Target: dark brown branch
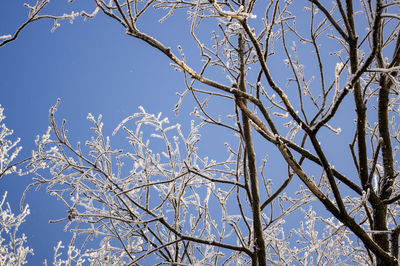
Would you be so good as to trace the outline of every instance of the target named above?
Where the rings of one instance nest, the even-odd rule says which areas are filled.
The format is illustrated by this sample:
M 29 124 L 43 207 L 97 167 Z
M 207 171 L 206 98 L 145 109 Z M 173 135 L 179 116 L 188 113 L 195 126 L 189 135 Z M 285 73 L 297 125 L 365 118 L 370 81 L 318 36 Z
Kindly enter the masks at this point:
M 20 26 L 16 31 L 12 37 L 7 39 L 2 42 L 0 42 L 0 47 L 1 47 L 12 41 L 16 40 L 21 32 L 26 26 L 32 22 L 46 17 L 37 17 L 37 16 L 42 9 L 50 2 L 48 1 L 46 1 L 42 3 L 32 15 L 31 13 L 31 17 Z
M 387 199 L 382 201 L 383 204 L 388 204 L 386 205 L 394 203 L 399 200 L 400 200 L 400 194 L 390 199 Z
M 400 231 L 400 226 L 396 226 L 396 228 L 392 231 L 391 236 L 390 243 L 391 241 L 391 255 L 396 258 L 398 258 L 399 248 L 399 242 L 398 244 Z
M 309 0 L 309 1 L 317 6 L 325 15 L 334 27 L 345 40 L 348 40 L 348 36 L 347 35 L 338 24 L 334 19 L 326 8 L 317 0 Z
M 382 141 L 379 138 L 378 145 L 379 146 L 377 146 L 374 154 L 372 166 L 370 172 L 366 186 L 372 188 L 372 180 L 376 167 L 376 166 L 378 159 L 381 146 Z
M 196 175 L 203 177 L 203 178 L 212 182 L 218 183 L 229 184 L 242 188 L 246 189 L 246 186 L 238 182 L 233 181 L 229 180 L 226 180 L 214 178 L 208 177 L 195 170 L 188 167 L 185 161 L 185 164 L 188 170 L 188 172 L 190 172 Z
M 339 95 L 337 99 L 332 105 L 329 112 L 313 127 L 312 131 L 315 133 L 333 117 L 338 109 L 342 102 L 345 97 L 359 80 L 362 74 L 366 71 L 373 61 L 378 51 L 378 45 L 380 22 L 380 18 L 378 15 L 378 9 L 377 14 L 374 20 L 372 32 L 373 36 L 373 43 L 372 50 L 362 66 L 358 70 L 353 73 L 353 76 L 350 81 L 344 87 L 342 91 Z M 381 10 L 379 14 L 383 11 Z M 354 48 L 357 49 L 357 46 Z
M 318 199 L 327 209 L 337 219 L 350 228 L 351 231 L 360 238 L 360 240 L 380 258 L 389 265 L 397 265 L 397 258 L 392 257 L 384 250 L 374 241 L 370 237 L 364 229 L 354 221 L 354 219 L 345 213 L 340 212 L 334 204 L 322 192 L 316 185 L 307 175 L 293 157 L 289 150 L 287 149 L 285 144 L 281 140 L 277 135 L 277 143 L 276 145 L 285 160 L 294 171 L 298 175 L 301 180 L 307 187 Z M 242 111 L 261 129 L 266 132 L 270 132 L 265 126 L 241 101 L 237 101 L 238 104 Z
M 284 138 L 280 138 L 280 139 L 287 147 L 292 149 L 311 161 L 321 166 L 322 166 L 322 164 L 318 157 L 313 154 L 305 149 L 290 141 Z M 335 177 L 340 181 L 345 184 L 355 192 L 361 196 L 362 194 L 362 190 L 359 186 L 343 175 L 335 169 L 331 169 Z M 253 126 L 257 131 L 259 133 L 266 139 L 270 142 L 276 145 L 277 141 L 271 133 L 271 132 L 267 131 L 267 133 L 259 127 L 257 123 L 252 123 Z M 372 197 L 376 198 L 376 195 L 371 195 L 370 198 Z M 266 125 L 262 126 L 266 129 Z
M 159 218 L 160 223 L 164 225 L 167 229 L 183 240 L 186 240 L 191 241 L 197 243 L 219 247 L 237 251 L 245 253 L 251 257 L 253 253 L 248 249 L 244 247 L 240 247 L 227 244 L 223 243 L 213 240 L 208 240 L 196 238 L 191 236 L 185 235 L 176 230 L 171 226 L 168 223 L 162 216 L 161 218 Z
M 310 128 L 306 124 L 298 115 L 296 111 L 293 108 L 286 95 L 283 91 L 274 81 L 265 62 L 264 55 L 262 52 L 258 42 L 253 32 L 249 27 L 246 19 L 241 19 L 239 21 L 252 42 L 252 44 L 256 51 L 258 58 L 260 64 L 268 83 L 275 92 L 277 93 L 284 104 L 287 110 L 293 119 L 300 125 L 301 125 L 302 129 L 309 133 L 311 132 Z
M 294 175 L 295 174 L 290 174 L 289 176 L 278 189 L 275 193 L 268 198 L 261 206 L 261 210 L 262 210 L 278 196 L 288 185 L 292 179 Z
M 257 173 L 256 158 L 252 139 L 250 123 L 247 115 L 242 111 L 242 115 L 243 135 L 248 162 L 247 165 L 249 172 L 250 183 L 252 199 L 252 205 L 253 225 L 255 246 L 254 255 L 257 260 L 253 260 L 253 265 L 266 265 L 266 251 L 261 218 L 260 200 Z M 245 51 L 243 36 L 240 34 L 238 39 L 239 45 L 240 76 L 239 77 L 239 90 L 245 93 L 246 91 L 246 84 L 245 77 L 246 73 L 244 59 L 244 49 Z M 235 101 L 241 105 L 247 106 L 247 101 L 242 98 Z

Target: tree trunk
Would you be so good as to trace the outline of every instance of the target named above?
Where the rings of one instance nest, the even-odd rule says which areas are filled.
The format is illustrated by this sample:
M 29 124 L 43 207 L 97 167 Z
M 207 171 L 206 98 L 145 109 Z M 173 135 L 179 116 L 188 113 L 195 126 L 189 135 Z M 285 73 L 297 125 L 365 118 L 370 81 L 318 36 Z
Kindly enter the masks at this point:
M 265 243 L 263 233 L 261 218 L 261 214 L 259 192 L 258 182 L 257 175 L 256 158 L 255 154 L 252 140 L 250 124 L 249 119 L 246 114 L 242 110 L 243 137 L 245 142 L 247 158 L 247 166 L 249 173 L 251 189 L 252 203 L 253 222 L 254 238 L 254 252 L 253 261 L 252 265 L 266 265 L 265 248 Z M 245 74 L 246 74 L 245 68 L 244 57 L 244 45 L 243 36 L 240 34 L 238 39 L 239 45 L 240 74 L 238 87 L 241 91 L 246 92 Z M 243 98 L 237 100 L 242 102 L 247 106 L 247 101 Z

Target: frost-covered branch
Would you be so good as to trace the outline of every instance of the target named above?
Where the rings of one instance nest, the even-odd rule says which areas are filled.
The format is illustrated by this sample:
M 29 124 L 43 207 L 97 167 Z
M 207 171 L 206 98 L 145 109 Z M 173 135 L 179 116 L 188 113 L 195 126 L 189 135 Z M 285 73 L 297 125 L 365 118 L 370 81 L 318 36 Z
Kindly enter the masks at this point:
M 4 200 L 6 200 L 7 192 L 5 192 L 0 203 L 0 265 L 22 265 L 27 263 L 27 258 L 28 254 L 33 255 L 33 250 L 26 246 L 27 238 L 23 232 L 20 236 L 18 232 L 20 225 L 25 222 L 25 218 L 30 213 L 28 204 L 25 206 L 21 214 L 15 215 L 12 211 L 9 204 Z
M 22 174 L 22 170 L 17 168 L 17 166 L 29 160 L 29 158 L 18 162 L 14 162 L 22 148 L 21 146 L 18 146 L 20 140 L 19 138 L 13 141 L 8 138 L 13 134 L 13 130 L 7 128 L 5 124 L 1 123 L 5 118 L 3 113 L 4 109 L 0 106 L 0 179 L 4 175 L 9 174 L 13 172 L 20 174 Z
M 179 94 L 175 112 L 179 111 L 185 98 L 191 96 L 195 100 L 192 114 L 195 120 L 186 134 L 183 125 L 169 126 L 168 119 L 148 113 L 143 109 L 123 121 L 113 133 L 116 138 L 125 133 L 129 147 L 112 148 L 111 139 L 104 134 L 101 117 L 87 116 L 92 125 L 93 137 L 82 144 L 70 144 L 64 122 L 59 126 L 54 117 L 57 106 L 50 110 L 50 129 L 36 141 L 37 148 L 30 163 L 31 169 L 37 173 L 33 186 L 43 186 L 65 206 L 66 216 L 55 221 L 63 222 L 77 235 L 100 236 L 101 250 L 124 263 L 156 258 L 157 263 L 178 264 L 260 263 L 265 264 L 341 264 L 349 262 L 351 252 L 357 253 L 354 257 L 366 264 L 397 265 L 397 252 L 389 248 L 399 246 L 388 239 L 398 239 L 399 208 L 397 202 L 399 193 L 399 164 L 395 160 L 400 142 L 399 65 L 400 29 L 398 1 L 364 1 L 344 0 L 331 2 L 311 0 L 305 2 L 272 0 L 267 3 L 255 1 L 169 0 L 113 0 L 109 1 L 95 0 L 91 10 L 81 12 L 82 18 L 96 20 L 101 13 L 122 27 L 128 36 L 142 41 L 169 59 L 174 69 L 181 72 L 185 87 Z M 227 160 L 219 162 L 212 160 L 212 148 L 208 157 L 201 157 L 198 145 L 201 128 L 206 125 L 224 129 L 223 134 L 231 134 L 236 141 L 227 143 Z M 181 19 L 180 10 L 189 29 L 184 37 L 190 37 L 194 46 L 186 47 L 175 38 L 160 40 L 154 32 L 167 30 L 162 22 L 172 18 Z M 284 220 L 299 214 L 305 214 L 298 228 L 291 230 L 284 226 Z M 40 4 L 47 5 L 49 1 L 37 1 L 36 7 L 29 6 L 31 22 L 39 18 Z M 328 215 L 316 215 L 314 201 L 328 210 Z M 64 16 L 41 16 L 54 20 L 73 19 L 78 13 Z M 318 237 L 316 223 L 324 224 L 324 236 Z M 216 103 L 228 103 L 226 108 L 212 108 Z M 88 254 L 83 248 L 73 254 Z M 273 158 L 275 163 L 267 164 L 267 158 Z M 4 34 L 3 41 L 13 37 Z
M 58 22 L 61 20 L 69 20 L 71 24 L 75 18 L 80 14 L 76 12 L 72 12 L 71 14 L 65 14 L 56 16 L 54 15 L 45 15 L 41 14 L 42 10 L 49 4 L 50 0 L 36 0 L 36 3 L 32 6 L 27 3 L 23 4 L 28 10 L 28 19 L 18 27 L 14 34 L 4 34 L 0 36 L 0 47 L 1 47 L 17 39 L 20 34 L 27 26 L 35 21 L 45 19 L 49 19 L 53 21 L 54 25 L 51 30 L 52 32 L 57 29 L 60 25 Z

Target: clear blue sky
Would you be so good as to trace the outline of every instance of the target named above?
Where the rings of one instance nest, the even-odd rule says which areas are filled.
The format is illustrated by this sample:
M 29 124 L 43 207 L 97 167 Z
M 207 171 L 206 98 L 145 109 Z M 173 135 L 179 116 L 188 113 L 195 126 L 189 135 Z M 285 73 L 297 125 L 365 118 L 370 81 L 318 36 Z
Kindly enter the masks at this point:
M 166 58 L 143 43 L 125 35 L 122 27 L 100 14 L 95 20 L 84 22 L 79 16 L 72 25 L 67 21 L 61 21 L 61 27 L 51 34 L 52 22 L 48 20 L 36 22 L 27 27 L 16 41 L 0 48 L 0 103 L 5 109 L 5 124 L 15 131 L 13 138 L 20 137 L 23 150 L 20 154 L 21 159 L 30 155 L 36 135 L 44 133 L 48 126 L 48 109 L 56 103 L 57 98 L 62 98 L 57 118 L 66 118 L 72 143 L 88 137 L 90 124 L 85 118 L 89 112 L 96 116 L 102 113 L 106 134 L 111 135 L 112 131 L 123 118 L 138 111 L 139 104 L 152 113 L 163 112 L 172 122 L 177 121 L 172 111 L 177 99 L 175 92 L 184 90 L 181 74 L 172 70 Z M 21 229 L 28 237 L 28 245 L 34 249 L 35 256 L 28 256 L 29 265 L 40 265 L 46 257 L 52 262 L 52 247 L 61 239 L 66 245 L 70 239 L 69 234 L 63 234 L 63 224 L 48 224 L 48 219 L 56 219 L 66 216 L 62 203 L 46 195 L 43 188 L 40 192 L 29 192 L 26 201 L 30 206 L 31 214 Z M 23 1 L 5 0 L 0 11 L 0 35 L 14 33 L 18 26 L 26 20 L 27 10 L 23 5 Z M 7 199 L 17 214 L 19 200 L 26 185 L 30 183 L 32 176 L 17 177 L 7 176 L 0 180 L 0 195 L 6 190 L 10 192 Z M 67 1 L 52 1 L 44 13 L 63 14 Z M 164 31 L 156 30 L 162 39 Z M 174 24 L 176 30 L 181 30 L 180 25 Z M 74 5 L 80 12 L 81 6 Z
M 185 90 L 181 72 L 174 72 L 166 57 L 147 45 L 124 34 L 124 28 L 100 14 L 95 20 L 84 22 L 79 16 L 72 25 L 67 21 L 61 21 L 61 27 L 51 34 L 52 22 L 45 20 L 33 23 L 25 29 L 17 40 L 0 49 L 0 103 L 5 109 L 6 125 L 15 131 L 14 137 L 20 137 L 23 150 L 20 155 L 20 159 L 30 155 L 36 135 L 44 133 L 48 126 L 48 109 L 56 103 L 57 98 L 61 98 L 61 104 L 57 115 L 58 119 L 66 118 L 71 143 L 88 138 L 90 123 L 85 119 L 88 112 L 94 115 L 103 114 L 106 134 L 111 135 L 112 131 L 123 118 L 137 111 L 140 104 L 147 110 L 154 113 L 162 112 L 174 123 L 179 122 L 184 125 L 189 125 L 189 118 L 187 114 L 192 107 L 191 99 L 187 99 L 180 116 L 176 118 L 172 110 L 178 98 L 174 92 Z M 63 224 L 48 224 L 48 220 L 65 217 L 65 210 L 63 204 L 46 195 L 43 189 L 39 192 L 29 191 L 25 202 L 30 205 L 31 214 L 21 229 L 28 237 L 28 245 L 34 249 L 35 256 L 28 256 L 29 265 L 40 265 L 45 258 L 52 261 L 53 248 L 61 239 L 66 245 L 70 239 L 70 235 L 63 232 Z M 171 19 L 162 24 L 144 24 L 143 28 L 172 47 L 182 42 L 190 46 L 194 43 L 184 37 L 188 33 L 189 24 L 183 24 L 175 19 Z M 5 0 L 0 11 L 0 35 L 13 33 L 27 17 L 27 9 L 22 6 L 24 1 L 12 0 Z M 0 196 L 5 190 L 9 191 L 7 199 L 18 214 L 19 200 L 25 187 L 31 182 L 32 176 L 5 176 L 0 182 Z M 50 3 L 47 13 L 63 14 L 65 8 L 78 11 L 82 9 L 81 4 L 69 5 L 64 1 L 55 0 Z M 224 135 L 215 135 L 211 138 L 207 138 L 207 132 L 203 132 L 203 136 L 216 152 L 212 158 L 218 157 L 218 150 L 224 151 Z M 196 56 L 197 48 L 186 50 L 187 54 Z

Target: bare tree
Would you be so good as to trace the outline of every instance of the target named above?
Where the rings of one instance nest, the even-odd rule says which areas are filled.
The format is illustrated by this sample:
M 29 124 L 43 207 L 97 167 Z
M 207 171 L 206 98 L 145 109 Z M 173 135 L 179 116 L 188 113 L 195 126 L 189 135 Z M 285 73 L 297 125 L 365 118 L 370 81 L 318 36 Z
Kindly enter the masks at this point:
M 33 186 L 47 186 L 47 191 L 64 202 L 68 210 L 65 220 L 75 235 L 103 236 L 99 250 L 86 250 L 85 255 L 94 253 L 92 264 L 96 260 L 134 264 L 149 259 L 160 264 L 250 264 L 255 265 L 300 263 L 305 265 L 320 264 L 398 265 L 398 205 L 400 197 L 396 156 L 399 140 L 399 69 L 400 57 L 399 12 L 400 2 L 393 0 L 366 1 L 338 0 L 331 3 L 316 0 L 300 1 L 208 1 L 158 0 L 140 1 L 94 0 L 94 12 L 80 12 L 84 18 L 95 18 L 96 14 L 103 13 L 123 27 L 128 35 L 145 42 L 169 58 L 176 69 L 183 72 L 186 89 L 180 93 L 176 112 L 187 94 L 198 102 L 192 114 L 202 121 L 185 136 L 178 125 L 167 128 L 165 119 L 142 111 L 123 121 L 116 131 L 124 128 L 131 148 L 124 151 L 110 148 L 110 138 L 103 136 L 101 118 L 87 117 L 93 123 L 94 137 L 85 143 L 85 147 L 71 145 L 66 135 L 65 122 L 59 127 L 54 118 L 57 105 L 50 110 L 50 130 L 37 142 L 37 149 L 30 164 L 34 170 L 49 167 L 51 177 L 38 175 Z M 152 8 L 158 9 L 162 21 L 176 15 L 176 10 L 185 9 L 191 28 L 189 36 L 197 43 L 201 61 L 185 56 L 185 51 L 194 47 L 171 48 L 140 29 L 142 20 L 159 19 L 147 13 Z M 215 125 L 237 136 L 237 143 L 227 144 L 227 161 L 217 162 L 200 156 L 197 151 L 198 131 L 205 124 Z M 209 110 L 210 99 L 232 102 L 232 109 L 227 117 Z M 164 154 L 153 153 L 144 126 L 154 127 L 155 133 L 149 138 L 159 138 L 165 146 Z M 281 157 L 286 169 L 280 169 L 280 179 L 268 175 L 275 165 L 268 165 L 265 155 Z M 304 212 L 304 218 L 298 228 L 288 231 L 283 222 Z M 333 163 L 337 155 L 332 152 L 337 152 L 353 161 L 353 169 Z M 297 177 L 303 184 L 295 194 L 286 188 Z M 324 146 L 325 138 L 338 143 L 334 149 Z M 329 214 L 314 211 L 321 204 Z M 132 120 L 137 124 L 132 128 L 125 125 Z M 342 146 L 352 134 L 349 146 Z M 222 69 L 223 77 L 214 78 Z

